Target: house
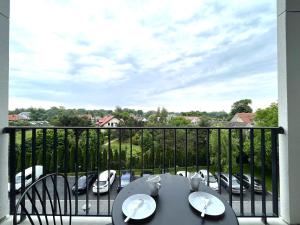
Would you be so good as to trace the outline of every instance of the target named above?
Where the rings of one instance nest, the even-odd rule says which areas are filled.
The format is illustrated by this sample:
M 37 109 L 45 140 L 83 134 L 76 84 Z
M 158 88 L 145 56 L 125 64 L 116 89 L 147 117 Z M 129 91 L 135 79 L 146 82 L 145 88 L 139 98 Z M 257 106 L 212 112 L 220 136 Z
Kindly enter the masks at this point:
M 118 126 L 120 122 L 120 120 L 111 115 L 107 115 L 109 116 L 105 116 L 101 118 L 96 122 L 97 126 L 102 127 L 118 127 Z
M 15 121 L 24 120 L 28 120 L 30 119 L 29 114 L 31 113 L 27 112 L 22 112 L 18 114 L 12 114 L 8 116 L 8 120 L 10 121 L 14 121 L 15 123 Z
M 20 120 L 30 120 L 30 112 L 22 112 L 18 114 Z
M 18 121 L 19 120 L 19 116 L 16 114 L 11 114 L 13 115 L 8 115 L 8 120 L 11 121 Z
M 253 127 L 254 125 L 254 121 L 255 113 L 236 113 L 232 119 L 230 121 L 230 126 L 233 127 Z
M 196 116 L 183 116 L 183 118 L 184 118 L 189 121 L 191 121 L 189 122 L 193 125 L 198 125 L 200 121 L 200 118 Z

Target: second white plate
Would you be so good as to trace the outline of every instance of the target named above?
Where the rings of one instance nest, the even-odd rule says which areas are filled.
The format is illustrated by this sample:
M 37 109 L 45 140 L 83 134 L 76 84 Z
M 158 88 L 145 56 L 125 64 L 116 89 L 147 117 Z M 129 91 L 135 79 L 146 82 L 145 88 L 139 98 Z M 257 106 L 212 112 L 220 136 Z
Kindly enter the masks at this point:
M 217 216 L 222 215 L 225 211 L 225 206 L 221 200 L 213 195 L 210 194 L 206 192 L 194 192 L 190 194 L 188 200 L 192 207 L 201 212 L 202 212 L 203 209 L 205 204 L 205 199 L 209 199 L 209 203 L 206 208 L 205 213 L 206 214 L 212 216 Z
M 125 216 L 131 216 L 131 219 L 137 220 L 144 219 L 152 215 L 155 211 L 156 207 L 156 203 L 154 199 L 150 196 L 145 194 L 136 194 L 129 197 L 123 202 L 122 206 L 122 210 Z M 136 207 L 139 203 L 139 202 L 141 199 L 143 202 L 137 209 Z M 136 211 L 135 212 L 132 216 L 132 211 Z

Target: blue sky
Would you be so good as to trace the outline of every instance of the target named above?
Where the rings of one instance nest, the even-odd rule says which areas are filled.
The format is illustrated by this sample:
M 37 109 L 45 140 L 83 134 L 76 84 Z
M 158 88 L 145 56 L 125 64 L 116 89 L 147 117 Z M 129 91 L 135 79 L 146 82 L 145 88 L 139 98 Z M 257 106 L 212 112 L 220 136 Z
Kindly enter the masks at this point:
M 165 0 L 122 0 L 118 1 L 80 0 L 16 0 L 11 2 L 10 55 L 10 109 L 18 107 L 39 107 L 64 106 L 68 108 L 113 109 L 117 106 L 148 110 L 164 106 L 170 111 L 181 111 L 198 110 L 207 111 L 222 110 L 229 111 L 233 102 L 245 98 L 252 98 L 254 108 L 265 107 L 277 100 L 276 0 L 232 0 L 228 1 L 212 0 L 199 1 Z

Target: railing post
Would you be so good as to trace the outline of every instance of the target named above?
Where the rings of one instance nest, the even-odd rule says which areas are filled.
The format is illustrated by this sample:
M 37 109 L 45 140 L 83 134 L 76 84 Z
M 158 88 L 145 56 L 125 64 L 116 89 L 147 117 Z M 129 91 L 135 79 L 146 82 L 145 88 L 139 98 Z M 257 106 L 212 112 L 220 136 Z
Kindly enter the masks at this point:
M 10 186 L 10 190 L 9 194 L 10 200 L 10 214 L 13 215 L 15 209 L 16 199 L 15 183 L 16 167 L 16 163 L 12 163 L 12 162 L 16 162 L 16 151 L 15 147 L 16 133 L 15 129 L 11 129 L 9 133 L 9 170 Z
M 271 147 L 272 165 L 272 196 L 273 210 L 273 214 L 276 216 L 278 216 L 278 175 L 278 140 L 278 134 L 275 130 L 271 130 Z

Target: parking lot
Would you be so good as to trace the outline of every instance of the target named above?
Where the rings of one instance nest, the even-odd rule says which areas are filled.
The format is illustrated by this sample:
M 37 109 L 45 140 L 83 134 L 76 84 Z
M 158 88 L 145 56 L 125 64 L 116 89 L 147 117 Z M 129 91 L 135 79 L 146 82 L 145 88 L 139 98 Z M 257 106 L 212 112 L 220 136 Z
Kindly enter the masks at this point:
M 99 214 L 108 214 L 112 207 L 114 199 L 115 199 L 118 193 L 117 191 L 118 183 L 118 176 L 115 180 L 111 187 L 109 193 L 99 194 L 98 196 L 92 192 L 92 187 L 89 187 L 88 194 L 84 193 L 85 194 L 78 195 L 78 214 L 83 214 L 85 213 L 82 208 L 85 203 L 86 203 L 87 197 L 91 206 L 89 213 L 92 215 L 97 215 L 97 205 L 99 206 Z M 251 209 L 251 193 L 247 190 L 243 195 L 243 200 L 244 212 L 246 215 L 250 215 Z M 255 211 L 257 215 L 261 215 L 262 209 L 262 198 L 261 194 L 254 194 L 255 202 Z M 232 206 L 235 211 L 238 216 L 240 212 L 240 195 L 232 195 Z M 58 177 L 57 180 L 57 190 L 61 201 L 65 200 L 64 199 L 64 186 L 62 178 Z M 266 210 L 268 215 L 272 214 L 272 195 L 269 193 L 267 193 L 266 198 Z M 229 201 L 229 194 L 222 186 L 221 191 L 221 195 L 225 200 Z M 53 185 L 50 179 L 46 182 L 52 197 L 53 191 Z M 75 181 L 75 176 L 69 176 L 68 181 L 71 189 Z M 72 195 L 72 207 L 74 211 L 76 197 Z M 42 190 L 42 183 L 37 188 L 38 190 Z M 17 200 L 20 196 L 19 194 L 16 196 Z M 99 204 L 96 203 L 99 199 Z M 138 180 L 138 177 L 134 178 Z M 107 200 L 110 199 L 110 202 Z

